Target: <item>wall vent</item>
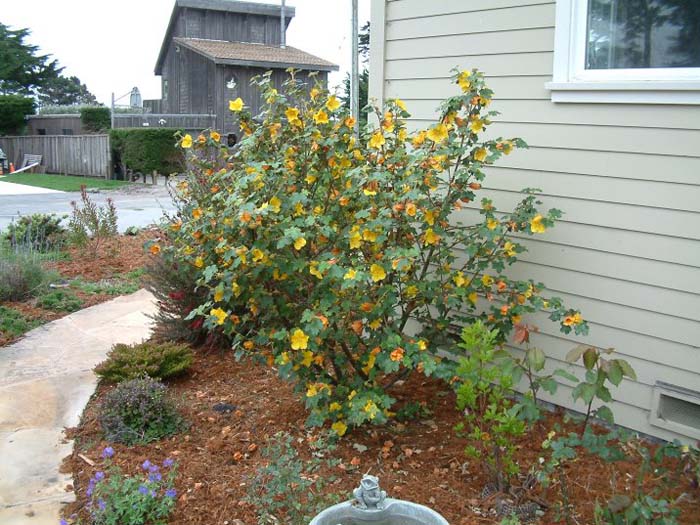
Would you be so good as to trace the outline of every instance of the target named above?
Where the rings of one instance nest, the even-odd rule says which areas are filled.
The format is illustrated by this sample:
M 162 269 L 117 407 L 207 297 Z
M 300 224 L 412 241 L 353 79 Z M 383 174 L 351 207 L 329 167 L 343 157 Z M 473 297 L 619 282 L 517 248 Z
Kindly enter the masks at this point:
M 700 439 L 700 392 L 691 390 L 662 382 L 657 382 L 654 388 L 652 405 L 649 418 L 652 425 L 666 429 L 694 439 Z

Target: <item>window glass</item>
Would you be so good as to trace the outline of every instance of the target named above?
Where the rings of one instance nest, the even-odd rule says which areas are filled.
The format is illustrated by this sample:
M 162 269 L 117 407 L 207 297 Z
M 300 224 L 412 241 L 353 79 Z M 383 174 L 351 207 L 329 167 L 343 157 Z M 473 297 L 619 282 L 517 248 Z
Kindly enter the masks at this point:
M 700 0 L 589 0 L 588 11 L 586 53 L 586 69 L 618 69 L 700 67 Z

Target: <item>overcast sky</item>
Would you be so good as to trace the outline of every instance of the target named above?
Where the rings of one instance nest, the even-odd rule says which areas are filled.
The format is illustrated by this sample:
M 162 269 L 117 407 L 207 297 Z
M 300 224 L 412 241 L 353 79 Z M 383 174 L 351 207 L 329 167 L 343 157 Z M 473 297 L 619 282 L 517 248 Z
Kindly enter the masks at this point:
M 129 92 L 133 86 L 138 86 L 144 98 L 160 98 L 160 80 L 154 74 L 155 63 L 175 0 L 120 0 L 116 1 L 90 0 L 0 0 L 0 21 L 14 29 L 28 27 L 32 32 L 29 42 L 41 48 L 42 53 L 53 55 L 65 69 L 63 74 L 78 76 L 97 97 L 100 102 L 108 104 L 113 90 L 118 97 Z M 351 0 L 287 0 L 287 5 L 296 7 L 296 14 L 287 31 L 288 44 L 340 65 L 340 72 L 330 74 L 330 86 L 338 84 L 350 67 Z M 360 28 L 369 18 L 370 0 L 359 0 Z M 260 3 L 280 3 L 279 0 L 253 1 Z M 120 102 L 128 103 L 128 96 Z

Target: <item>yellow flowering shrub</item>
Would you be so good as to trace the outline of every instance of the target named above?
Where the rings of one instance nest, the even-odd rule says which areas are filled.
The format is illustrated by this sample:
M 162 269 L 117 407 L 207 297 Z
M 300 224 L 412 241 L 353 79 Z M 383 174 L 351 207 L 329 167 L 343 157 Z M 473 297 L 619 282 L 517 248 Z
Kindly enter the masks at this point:
M 492 94 L 477 71 L 456 72 L 457 95 L 444 101 L 436 124 L 410 134 L 403 120 L 410 116 L 402 100 L 389 100 L 384 108 L 374 108 L 380 126 L 353 137 L 354 121 L 319 84 L 308 96 L 293 74 L 278 93 L 266 75 L 256 81 L 266 103 L 260 116 L 253 119 L 242 100 L 231 102 L 245 136 L 234 153 L 208 137 L 187 149 L 191 175 L 182 188 L 182 208 L 175 246 L 183 260 L 199 270 L 201 285 L 211 290 L 209 299 L 190 315 L 203 317 L 205 325 L 229 333 L 238 352 L 255 352 L 295 382 L 310 411 L 311 425 L 330 421 L 338 434 L 366 422 L 381 423 L 391 416 L 392 399 L 385 387 L 412 370 L 451 379 L 454 366 L 436 357 L 438 348 L 452 347 L 459 338 L 459 327 L 478 317 L 506 336 L 527 312 L 545 310 L 564 332 L 586 333 L 587 325 L 578 312 L 566 309 L 558 299 L 541 297 L 542 283 L 511 280 L 503 272 L 524 250 L 513 234 L 535 235 L 553 226 L 558 210 L 538 211 L 536 196 L 527 192 L 513 212 L 498 212 L 490 200 L 481 198 L 480 217 L 466 226 L 454 220 L 455 213 L 475 201 L 485 175 L 483 168 L 525 143 L 520 138 L 483 140 L 480 135 L 496 114 L 488 109 Z

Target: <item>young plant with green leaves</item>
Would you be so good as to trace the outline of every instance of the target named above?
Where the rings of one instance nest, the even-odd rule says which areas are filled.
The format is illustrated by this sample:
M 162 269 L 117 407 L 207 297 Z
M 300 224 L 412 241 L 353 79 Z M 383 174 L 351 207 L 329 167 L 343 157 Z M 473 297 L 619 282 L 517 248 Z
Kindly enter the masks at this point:
M 519 415 L 519 406 L 513 403 L 510 397 L 513 391 L 513 360 L 508 352 L 498 346 L 499 335 L 496 329 L 490 330 L 479 320 L 462 330 L 462 343 L 457 346 L 462 350 L 456 374 L 457 382 L 457 408 L 464 414 L 464 422 L 457 425 L 456 430 L 470 440 L 465 450 L 468 456 L 482 461 L 499 491 L 506 492 L 509 487 L 511 479 L 520 471 L 515 456 L 515 445 L 514 440 L 524 434 L 525 426 Z
M 574 401 L 581 400 L 586 404 L 585 418 L 581 434 L 585 434 L 591 415 L 609 423 L 614 423 L 613 413 L 607 405 L 603 404 L 594 410 L 592 405 L 596 399 L 603 403 L 608 403 L 613 400 L 608 385 L 619 386 L 625 376 L 636 381 L 636 375 L 630 364 L 622 359 L 607 359 L 602 356 L 614 353 L 614 349 L 601 349 L 590 346 L 580 345 L 568 352 L 565 360 L 570 363 L 577 362 L 582 359 L 586 371 L 584 380 L 580 381 L 573 390 L 572 394 Z

